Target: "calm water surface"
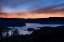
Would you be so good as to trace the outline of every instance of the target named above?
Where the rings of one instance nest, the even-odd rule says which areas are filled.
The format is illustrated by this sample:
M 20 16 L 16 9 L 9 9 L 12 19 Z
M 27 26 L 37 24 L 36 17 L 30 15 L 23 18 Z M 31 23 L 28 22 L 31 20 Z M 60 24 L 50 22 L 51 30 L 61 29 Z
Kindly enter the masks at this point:
M 34 31 L 27 31 L 28 28 L 40 29 L 36 27 L 41 27 L 48 26 L 55 27 L 63 25 L 64 24 L 45 24 L 33 23 L 26 23 L 26 26 L 20 27 L 16 27 L 14 28 L 18 28 L 20 32 L 20 34 L 27 35 L 25 34 L 30 34 Z M 10 36 L 11 35 L 11 31 L 9 31 Z M 8 27 L 11 28 L 13 27 Z

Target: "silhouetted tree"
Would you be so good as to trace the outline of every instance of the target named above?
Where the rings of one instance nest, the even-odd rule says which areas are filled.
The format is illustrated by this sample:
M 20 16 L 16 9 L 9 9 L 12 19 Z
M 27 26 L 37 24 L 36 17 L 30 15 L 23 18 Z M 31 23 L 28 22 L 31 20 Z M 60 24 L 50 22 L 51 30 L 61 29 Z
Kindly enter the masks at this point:
M 2 38 L 4 33 L 7 32 L 7 34 L 9 30 L 10 29 L 5 26 L 1 24 L 0 27 L 0 37 Z
M 15 30 L 15 27 L 13 27 L 11 32 L 12 34 L 10 35 L 19 35 L 20 33 L 18 29 L 16 28 Z
M 8 31 L 6 34 L 6 37 L 10 36 L 9 35 Z
M 14 25 L 11 31 L 11 35 L 14 35 L 15 28 Z
M 20 33 L 18 29 L 16 27 L 15 31 L 15 35 L 19 35 Z

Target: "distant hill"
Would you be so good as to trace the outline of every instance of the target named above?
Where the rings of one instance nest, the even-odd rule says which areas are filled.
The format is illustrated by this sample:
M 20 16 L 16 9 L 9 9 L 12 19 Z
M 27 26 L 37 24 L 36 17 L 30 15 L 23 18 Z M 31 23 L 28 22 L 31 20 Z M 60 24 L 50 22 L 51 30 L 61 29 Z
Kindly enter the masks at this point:
M 64 17 L 51 17 L 49 18 L 43 18 L 31 19 L 19 19 L 19 20 L 24 22 L 27 23 L 35 23 L 46 24 L 64 24 Z
M 19 19 L 11 18 L 0 18 L 0 24 L 4 25 L 5 26 L 25 26 L 25 22 L 24 24 L 23 22 L 18 20 Z
M 49 18 L 41 18 L 33 19 L 29 19 L 17 18 L 0 18 L 0 24 L 2 24 L 6 26 L 25 26 L 25 23 L 34 23 L 47 24 L 64 24 L 64 16 L 63 18 L 55 17 L 51 17 Z

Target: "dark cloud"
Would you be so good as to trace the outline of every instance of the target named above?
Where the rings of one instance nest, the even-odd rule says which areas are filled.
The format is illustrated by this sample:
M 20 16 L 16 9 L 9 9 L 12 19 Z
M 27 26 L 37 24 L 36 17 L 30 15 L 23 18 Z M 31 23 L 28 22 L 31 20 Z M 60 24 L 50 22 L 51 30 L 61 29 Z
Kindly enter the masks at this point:
M 18 5 L 21 5 L 26 3 L 29 3 L 29 2 L 40 2 L 42 3 L 45 4 L 49 2 L 49 3 L 52 3 L 55 4 L 59 2 L 59 0 L 2 0 L 2 5 L 6 7 L 7 6 L 8 7 L 14 8 L 17 7 Z M 37 4 L 35 3 L 35 4 Z M 35 6 L 36 6 L 36 5 Z
M 24 13 L 15 13 L 19 16 L 23 15 L 22 16 L 24 15 L 25 16 L 27 15 Z
M 3 16 L 8 16 L 8 14 L 6 13 L 0 12 L 0 17 Z
M 15 7 L 21 4 L 21 5 L 28 2 L 37 1 L 41 1 L 39 0 L 2 0 L 2 5 L 5 6 Z
M 34 9 L 32 10 L 37 9 L 44 6 L 49 6 L 55 4 L 63 3 L 63 0 L 2 0 L 2 2 L 1 2 L 3 7 L 6 8 L 7 7 L 8 8 L 17 9 L 19 5 L 19 7 L 23 6 L 22 7 L 24 6 L 28 7 L 26 6 L 31 6 L 29 7 L 30 9 L 30 10 Z M 32 3 L 33 4 L 30 3 L 31 1 Z M 27 3 L 29 4 L 26 4 Z M 21 9 L 22 9 L 22 8 L 21 7 Z
M 43 8 L 37 9 L 39 10 L 32 11 L 32 13 L 53 13 L 64 12 L 64 4 L 59 4 L 61 5 L 56 5 L 50 6 Z

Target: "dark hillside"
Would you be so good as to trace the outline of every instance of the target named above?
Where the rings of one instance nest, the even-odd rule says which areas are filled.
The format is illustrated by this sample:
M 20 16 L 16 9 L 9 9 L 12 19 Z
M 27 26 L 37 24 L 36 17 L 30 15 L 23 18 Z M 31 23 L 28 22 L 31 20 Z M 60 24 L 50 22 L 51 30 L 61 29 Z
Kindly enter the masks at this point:
M 18 20 L 19 19 L 11 18 L 0 18 L 0 24 L 4 25 L 5 26 L 25 26 L 25 22 L 24 24 L 23 22 Z

